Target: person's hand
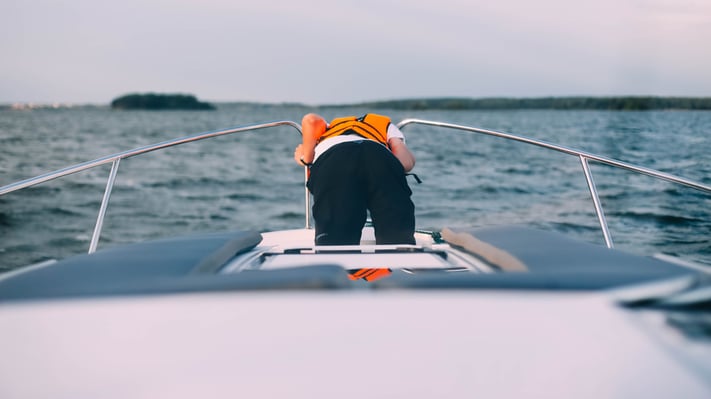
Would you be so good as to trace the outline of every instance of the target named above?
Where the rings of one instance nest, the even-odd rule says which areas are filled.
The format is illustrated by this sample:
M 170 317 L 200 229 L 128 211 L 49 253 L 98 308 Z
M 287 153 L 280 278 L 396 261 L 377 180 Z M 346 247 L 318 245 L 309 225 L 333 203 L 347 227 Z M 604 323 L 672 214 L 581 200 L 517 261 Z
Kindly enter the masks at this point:
M 294 158 L 295 162 L 301 166 L 303 166 L 301 160 L 303 158 L 304 154 L 303 148 L 303 144 L 299 144 L 295 149 L 294 154 Z

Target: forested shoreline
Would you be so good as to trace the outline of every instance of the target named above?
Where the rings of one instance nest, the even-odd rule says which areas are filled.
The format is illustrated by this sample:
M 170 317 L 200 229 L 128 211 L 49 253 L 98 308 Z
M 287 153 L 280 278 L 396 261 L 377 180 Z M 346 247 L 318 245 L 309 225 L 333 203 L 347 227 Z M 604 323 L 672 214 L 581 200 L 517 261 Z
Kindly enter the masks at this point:
M 400 110 L 502 110 L 527 109 L 584 110 L 608 110 L 631 111 L 658 110 L 711 110 L 711 97 L 665 97 L 643 96 L 601 97 L 582 97 L 561 97 L 517 98 L 497 97 L 487 98 L 435 98 L 405 99 L 367 102 L 352 104 L 327 105 L 322 107 L 334 108 L 345 107 L 361 107 Z
M 580 96 L 574 97 L 549 97 L 527 98 L 505 97 L 473 98 L 448 97 L 440 98 L 413 98 L 352 103 L 311 105 L 300 103 L 277 103 L 238 101 L 213 102 L 209 103 L 199 101 L 195 96 L 182 94 L 131 94 L 114 99 L 109 106 L 113 109 L 130 110 L 168 110 L 172 109 L 195 110 L 213 110 L 221 105 L 238 104 L 249 104 L 259 106 L 288 106 L 327 109 L 340 108 L 357 108 L 403 110 L 600 110 L 623 111 L 680 110 L 711 110 L 711 97 L 670 97 L 648 96 L 621 96 L 599 97 Z M 103 105 L 93 104 L 78 105 L 66 104 L 50 104 L 18 103 L 16 104 L 0 104 L 0 110 L 14 110 L 81 107 L 98 107 Z

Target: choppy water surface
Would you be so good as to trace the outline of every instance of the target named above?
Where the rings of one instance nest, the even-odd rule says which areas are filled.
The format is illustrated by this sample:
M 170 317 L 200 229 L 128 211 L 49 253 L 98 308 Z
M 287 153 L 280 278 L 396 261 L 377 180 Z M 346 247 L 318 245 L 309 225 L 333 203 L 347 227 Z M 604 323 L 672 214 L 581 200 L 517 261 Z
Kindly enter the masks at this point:
M 280 120 L 299 121 L 305 112 L 318 111 L 328 118 L 371 111 L 391 115 L 395 121 L 410 117 L 443 121 L 515 133 L 634 163 L 711 184 L 711 112 L 497 111 L 457 111 L 317 110 L 293 106 L 265 106 L 228 104 L 213 112 L 175 111 L 164 112 L 118 111 L 100 108 L 18 111 L 0 111 L 0 186 L 9 183 L 105 155 L 182 136 L 229 127 Z M 196 232 L 247 229 L 262 231 L 304 227 L 303 171 L 292 160 L 293 149 L 300 139 L 297 132 L 288 126 L 221 137 L 147 154 L 122 161 L 98 249 L 121 243 Z M 420 186 L 411 180 L 419 228 L 436 229 L 446 226 L 478 226 L 517 223 L 565 232 L 595 243 L 603 243 L 578 158 L 496 138 L 421 126 L 408 126 L 404 131 L 418 162 L 414 171 L 424 182 Z M 591 163 L 616 248 L 637 252 L 664 252 L 711 264 L 711 196 L 680 186 Z M 59 258 L 87 250 L 109 170 L 108 165 L 0 197 L 0 271 L 51 258 Z

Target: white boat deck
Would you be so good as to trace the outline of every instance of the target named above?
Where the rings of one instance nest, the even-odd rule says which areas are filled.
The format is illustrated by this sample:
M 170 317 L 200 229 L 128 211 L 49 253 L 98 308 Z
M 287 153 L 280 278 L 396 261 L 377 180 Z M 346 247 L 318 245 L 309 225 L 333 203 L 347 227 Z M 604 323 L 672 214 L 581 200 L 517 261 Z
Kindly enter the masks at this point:
M 470 257 L 459 253 L 447 244 L 436 243 L 430 235 L 423 233 L 416 233 L 416 245 L 376 245 L 373 227 L 364 227 L 360 245 L 344 246 L 314 246 L 314 229 L 297 229 L 262 233 L 263 240 L 252 252 L 238 258 L 225 268 L 224 272 L 253 268 L 268 270 L 290 268 L 309 265 L 339 265 L 349 270 L 367 268 L 396 269 L 410 270 L 417 269 L 458 269 L 489 271 L 490 267 Z
M 262 243 L 260 243 L 260 247 L 272 247 L 276 250 L 281 250 L 293 248 L 314 248 L 314 229 L 293 229 L 262 233 L 263 239 Z M 371 246 L 376 247 L 374 231 L 372 227 L 368 226 L 363 228 L 363 231 L 359 248 Z M 434 241 L 430 235 L 422 233 L 415 233 L 416 246 L 425 247 L 429 247 L 433 245 Z M 327 247 L 317 247 L 320 248 L 344 248 L 337 246 L 329 246 Z M 402 247 L 406 245 L 397 245 L 397 247 Z M 396 246 L 386 246 L 390 248 Z M 385 246 L 376 246 L 379 247 L 387 247 Z

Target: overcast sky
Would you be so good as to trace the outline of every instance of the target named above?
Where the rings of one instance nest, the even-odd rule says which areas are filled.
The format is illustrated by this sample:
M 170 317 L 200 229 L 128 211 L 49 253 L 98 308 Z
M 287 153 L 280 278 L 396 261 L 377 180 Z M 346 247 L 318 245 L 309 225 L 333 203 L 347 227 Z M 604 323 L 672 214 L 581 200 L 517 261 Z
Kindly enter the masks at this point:
M 184 92 L 209 101 L 301 102 L 311 104 L 342 103 L 416 97 L 564 96 L 569 95 L 646 95 L 711 96 L 711 0 L 345 0 L 111 0 L 0 0 L 0 103 L 31 102 L 109 103 L 113 97 L 132 92 Z

